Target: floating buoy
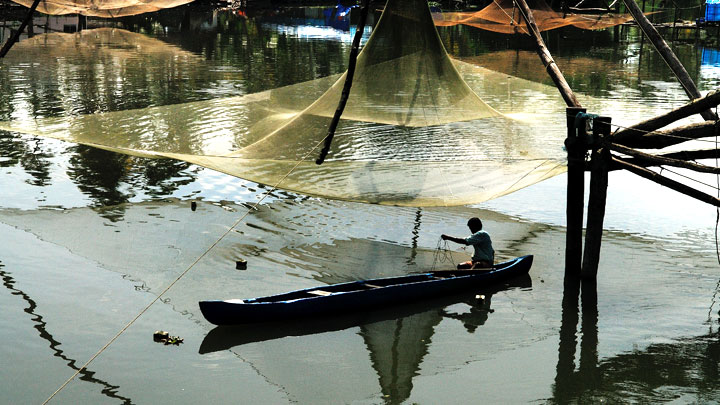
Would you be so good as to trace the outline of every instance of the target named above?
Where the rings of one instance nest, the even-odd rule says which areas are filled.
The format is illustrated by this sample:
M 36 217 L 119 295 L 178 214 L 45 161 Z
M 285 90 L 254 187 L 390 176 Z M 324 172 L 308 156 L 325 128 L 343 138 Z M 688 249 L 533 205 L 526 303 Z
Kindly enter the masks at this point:
M 191 209 L 192 211 L 196 211 L 197 207 L 197 203 L 194 201 L 192 201 L 191 204 Z
M 246 270 L 247 268 L 247 261 L 246 261 L 242 259 L 238 259 L 236 262 L 236 269 L 239 270 Z

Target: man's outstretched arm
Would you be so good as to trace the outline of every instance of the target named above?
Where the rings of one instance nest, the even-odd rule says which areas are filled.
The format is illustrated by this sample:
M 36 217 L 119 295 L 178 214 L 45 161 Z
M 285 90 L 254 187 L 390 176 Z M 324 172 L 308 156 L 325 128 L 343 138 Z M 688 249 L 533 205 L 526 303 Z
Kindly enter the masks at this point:
M 444 240 L 449 240 L 456 243 L 466 245 L 468 245 L 467 240 L 466 242 L 465 238 L 459 238 L 451 236 L 444 234 L 442 234 L 441 237 Z

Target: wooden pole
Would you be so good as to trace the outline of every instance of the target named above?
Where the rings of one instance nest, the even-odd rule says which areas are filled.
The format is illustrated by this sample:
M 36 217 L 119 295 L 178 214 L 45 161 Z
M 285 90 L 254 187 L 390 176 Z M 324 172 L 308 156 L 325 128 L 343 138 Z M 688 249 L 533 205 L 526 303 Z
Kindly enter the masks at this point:
M 622 144 L 624 139 L 641 136 L 648 132 L 662 128 L 674 122 L 698 113 L 716 106 L 720 103 L 720 91 L 716 90 L 709 93 L 704 97 L 692 100 L 691 102 L 669 112 L 636 124 L 629 128 L 623 129 L 615 133 L 612 137 L 612 142 Z
M 720 168 L 691 162 L 684 160 L 672 158 L 660 155 L 653 155 L 622 146 L 613 144 L 608 144 L 607 147 L 611 150 L 635 157 L 637 160 L 651 163 L 643 166 L 656 166 L 663 165 L 684 168 L 704 173 L 720 174 Z
M 576 278 L 580 276 L 582 260 L 582 237 L 584 202 L 584 184 L 585 156 L 587 149 L 585 138 L 585 121 L 581 121 L 581 129 L 576 129 L 576 116 L 580 113 L 585 113 L 585 108 L 570 107 L 566 109 L 567 119 L 568 136 L 565 142 L 568 155 L 567 194 L 566 217 L 567 224 L 566 235 L 565 268 L 565 278 Z
M 716 136 L 718 133 L 717 123 L 714 121 L 708 121 L 700 123 L 691 124 L 674 128 L 669 130 L 651 132 L 641 136 L 624 138 L 622 142 L 615 142 L 624 146 L 645 149 L 659 149 L 685 142 L 690 140 Z
M 700 93 L 684 67 L 677 58 L 673 52 L 655 28 L 649 21 L 637 4 L 634 0 L 623 0 L 628 10 L 632 15 L 639 26 L 654 46 L 678 79 L 690 99 L 694 99 L 702 97 Z M 701 116 L 706 120 L 717 120 L 717 116 L 710 110 L 701 111 Z
M 542 62 L 551 78 L 560 92 L 568 107 L 581 107 L 580 101 L 578 101 L 544 43 L 536 24 L 531 10 L 528 6 L 525 0 L 515 0 L 524 19 L 530 36 L 536 41 L 536 50 Z
M 25 29 L 28 24 L 32 19 L 32 17 L 41 0 L 35 0 L 30 8 L 26 17 L 21 24 L 18 30 L 8 40 L 0 50 L 0 58 L 3 58 L 9 51 L 12 46 L 18 41 L 20 36 Z
M 720 159 L 720 150 L 716 149 L 707 149 L 703 150 L 698 150 L 674 152 L 660 155 L 653 155 L 658 157 L 682 160 L 688 161 L 690 160 L 713 159 Z M 631 158 L 629 159 L 623 159 L 627 162 L 637 166 L 644 167 L 657 165 L 658 163 Z M 620 168 L 611 164 L 610 170 L 619 170 Z
M 665 177 L 655 172 L 629 163 L 617 157 L 613 156 L 612 159 L 613 163 L 635 174 L 662 185 L 686 195 L 717 207 L 720 207 L 720 199 L 692 188 L 686 185 L 671 179 Z
M 349 57 L 349 62 L 344 85 L 339 102 L 334 115 L 328 128 L 327 134 L 325 138 L 324 146 L 316 160 L 316 165 L 321 165 L 329 152 L 333 138 L 341 116 L 345 108 L 349 95 L 352 84 L 360 44 L 367 18 L 369 7 L 369 0 L 363 0 L 360 12 L 360 19 L 356 28 L 356 32 L 353 41 Z
M 608 179 L 608 164 L 610 157 L 609 150 L 602 145 L 604 137 L 610 134 L 611 117 L 598 117 L 593 120 L 593 136 L 600 148 L 594 148 L 591 159 L 591 174 L 585 242 L 581 274 L 583 281 L 596 279 L 599 262 L 607 195 Z

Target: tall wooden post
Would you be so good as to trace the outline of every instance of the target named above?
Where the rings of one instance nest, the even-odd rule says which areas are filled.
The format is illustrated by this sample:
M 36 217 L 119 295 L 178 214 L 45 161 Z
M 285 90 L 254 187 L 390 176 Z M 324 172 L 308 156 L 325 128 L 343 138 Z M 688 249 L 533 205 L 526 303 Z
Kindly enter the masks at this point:
M 583 280 L 596 280 L 600 254 L 608 184 L 608 169 L 610 157 L 609 150 L 603 146 L 603 139 L 610 134 L 610 117 L 596 117 L 593 121 L 593 140 L 591 160 L 591 169 L 590 190 L 588 204 L 587 223 L 585 235 L 585 243 L 582 264 L 581 276 Z
M 584 205 L 584 184 L 585 156 L 587 148 L 585 140 L 585 125 L 583 120 L 580 131 L 576 129 L 576 116 L 580 113 L 586 113 L 586 108 L 570 107 L 566 109 L 567 118 L 568 136 L 565 142 L 568 155 L 567 196 L 566 216 L 567 220 L 565 262 L 565 278 L 576 278 L 580 276 L 582 257 L 582 228 Z

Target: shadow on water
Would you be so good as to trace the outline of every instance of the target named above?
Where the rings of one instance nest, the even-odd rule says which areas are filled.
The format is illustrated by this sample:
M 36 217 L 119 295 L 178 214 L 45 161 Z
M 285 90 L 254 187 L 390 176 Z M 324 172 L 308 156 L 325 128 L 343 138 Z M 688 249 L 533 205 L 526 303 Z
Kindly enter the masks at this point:
M 418 374 L 423 358 L 427 353 L 436 326 L 444 319 L 453 319 L 461 322 L 469 333 L 473 333 L 478 327 L 484 325 L 493 311 L 490 307 L 492 294 L 515 288 L 532 288 L 532 281 L 529 274 L 506 281 L 500 285 L 479 289 L 473 292 L 429 300 L 386 309 L 346 315 L 308 319 L 286 322 L 274 322 L 234 326 L 218 326 L 207 334 L 199 349 L 200 355 L 229 349 L 242 345 L 294 336 L 302 336 L 339 331 L 353 327 L 360 327 L 359 334 L 363 339 L 368 350 L 373 367 L 377 372 L 382 392 L 387 403 L 401 403 L 409 397 L 413 386 L 412 379 Z M 459 303 L 466 303 L 470 308 L 469 312 L 457 314 L 446 308 Z M 475 298 L 475 294 L 485 294 L 485 300 L 478 302 Z
M 648 402 L 678 400 L 686 400 L 683 395 L 688 395 L 696 401 L 717 403 L 720 399 L 718 384 L 720 377 L 720 333 L 711 329 L 707 335 L 677 339 L 670 343 L 652 343 L 644 349 L 622 353 L 600 360 L 598 354 L 598 322 L 597 287 L 595 283 L 566 282 L 564 291 L 557 368 L 551 403 L 616 402 Z M 576 364 L 578 337 L 580 346 L 579 360 Z
M 9 272 L 2 270 L 4 266 L 0 261 L 0 278 L 4 287 L 8 289 L 12 295 L 20 297 L 28 304 L 24 311 L 32 316 L 32 320 L 35 324 L 34 328 L 37 330 L 40 337 L 48 342 L 54 356 L 59 358 L 66 362 L 69 367 L 74 370 L 79 370 L 76 360 L 70 358 L 60 349 L 61 343 L 50 334 L 46 328 L 47 325 L 42 315 L 35 313 L 37 305 L 33 299 L 21 290 L 15 287 L 15 281 Z M 117 392 L 120 387 L 116 385 L 112 385 L 98 378 L 94 377 L 95 373 L 84 368 L 79 374 L 80 380 L 100 385 L 102 387 L 101 393 L 109 398 L 119 400 L 124 404 L 132 404 L 132 399 L 119 395 Z

